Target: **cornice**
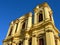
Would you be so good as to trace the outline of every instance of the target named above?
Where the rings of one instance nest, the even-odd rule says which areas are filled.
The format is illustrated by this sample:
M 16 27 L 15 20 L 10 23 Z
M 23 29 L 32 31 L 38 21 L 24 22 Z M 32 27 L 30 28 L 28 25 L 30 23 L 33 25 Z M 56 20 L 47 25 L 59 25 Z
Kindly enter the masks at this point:
M 43 27 L 50 24 L 51 26 L 52 24 L 53 29 L 58 33 L 60 32 L 58 30 L 52 22 L 53 21 L 48 20 L 46 21 L 45 22 L 43 21 L 41 22 L 32 26 L 30 30 L 31 31 L 33 31 L 37 29 L 38 28 L 45 28 Z

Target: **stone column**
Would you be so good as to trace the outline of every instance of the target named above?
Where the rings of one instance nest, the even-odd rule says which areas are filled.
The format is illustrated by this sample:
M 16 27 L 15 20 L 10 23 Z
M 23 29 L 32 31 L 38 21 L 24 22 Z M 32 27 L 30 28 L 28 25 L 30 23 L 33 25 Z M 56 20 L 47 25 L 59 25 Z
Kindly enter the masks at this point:
M 57 40 L 57 45 L 60 45 L 59 38 Z
M 16 34 L 15 33 L 16 28 L 17 24 L 14 24 L 12 32 L 12 35 Z
M 38 16 L 36 12 L 34 15 L 34 24 L 37 24 L 38 22 Z
M 53 32 L 51 31 L 53 30 L 47 30 L 46 33 L 46 45 L 55 45 L 55 41 Z
M 14 22 L 11 22 L 8 32 L 6 38 L 7 38 L 11 30 L 13 23 Z
M 32 45 L 38 45 L 37 42 L 37 37 L 34 35 L 33 34 L 32 41 Z
M 23 44 L 24 45 L 29 45 L 29 35 L 30 34 L 26 33 L 25 38 Z
M 28 21 L 27 30 L 29 30 L 31 28 L 32 24 L 32 13 L 29 13 Z
M 17 35 L 20 35 L 22 26 L 21 20 L 18 24 L 17 30 L 16 34 L 17 32 Z
M 44 9 L 45 19 L 50 19 L 49 14 L 48 7 L 44 7 Z
M 30 39 L 26 38 L 24 40 L 24 44 L 22 45 L 29 45 L 29 44 L 28 40 Z

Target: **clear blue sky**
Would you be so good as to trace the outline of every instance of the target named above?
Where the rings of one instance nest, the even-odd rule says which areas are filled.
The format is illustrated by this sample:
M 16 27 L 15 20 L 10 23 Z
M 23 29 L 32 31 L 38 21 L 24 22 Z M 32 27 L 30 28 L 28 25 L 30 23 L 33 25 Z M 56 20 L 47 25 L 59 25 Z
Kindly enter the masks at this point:
M 48 3 L 52 9 L 53 11 L 53 15 L 56 27 L 60 30 L 60 0 L 0 0 L 0 45 L 2 45 L 2 41 L 5 37 L 7 33 L 9 26 L 9 25 L 11 21 L 16 19 L 23 15 L 24 14 L 25 14 L 32 11 L 35 6 L 41 3 L 47 1 L 45 2 L 49 2 Z

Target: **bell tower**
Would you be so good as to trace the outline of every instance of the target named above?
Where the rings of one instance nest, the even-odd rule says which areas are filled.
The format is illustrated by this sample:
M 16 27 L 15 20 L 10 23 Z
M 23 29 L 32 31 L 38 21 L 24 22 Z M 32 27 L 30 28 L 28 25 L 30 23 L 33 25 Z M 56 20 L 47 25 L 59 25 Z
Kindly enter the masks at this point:
M 51 23 L 54 23 L 53 16 L 53 14 L 51 13 L 53 13 L 51 9 L 47 3 L 46 2 L 40 5 L 37 5 L 35 9 L 34 10 L 34 24 L 38 24 L 36 23 L 46 20 L 44 21 L 49 20 L 53 22 Z

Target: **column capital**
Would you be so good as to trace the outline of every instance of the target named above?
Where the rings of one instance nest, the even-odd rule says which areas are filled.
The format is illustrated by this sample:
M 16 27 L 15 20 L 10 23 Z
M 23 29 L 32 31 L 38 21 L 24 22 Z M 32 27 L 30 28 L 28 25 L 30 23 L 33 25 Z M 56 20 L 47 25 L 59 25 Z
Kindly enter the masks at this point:
M 36 37 L 36 35 L 32 35 L 32 37 Z
M 28 40 L 30 38 L 26 37 L 25 36 L 24 40 Z
M 52 30 L 46 30 L 46 32 L 53 32 L 54 33 Z

